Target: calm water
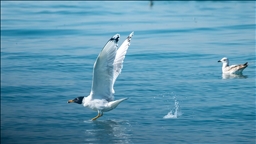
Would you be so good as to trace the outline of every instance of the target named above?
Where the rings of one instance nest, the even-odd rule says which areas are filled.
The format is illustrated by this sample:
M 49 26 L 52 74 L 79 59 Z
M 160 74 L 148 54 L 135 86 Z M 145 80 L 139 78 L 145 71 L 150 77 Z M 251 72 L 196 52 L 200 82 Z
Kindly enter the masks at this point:
M 255 95 L 255 2 L 154 2 L 151 7 L 149 1 L 109 2 L 51 2 L 11 2 L 3 1 L 1 5 L 1 143 L 6 144 L 12 143 L 16 144 L 31 143 L 41 144 L 52 143 L 135 143 L 236 143 L 251 144 L 255 143 Z M 133 30 L 135 33 L 124 63 L 124 68 L 115 85 L 116 99 L 127 97 L 131 98 L 119 105 L 117 109 L 107 113 L 96 121 L 90 121 L 97 113 L 76 104 L 67 104 L 67 100 L 80 96 L 88 95 L 91 87 L 92 67 L 97 55 L 110 37 L 117 33 L 121 34 L 121 43 Z M 238 78 L 222 79 L 221 64 L 216 62 L 224 56 L 230 58 L 230 64 L 249 63 L 249 67 L 244 70 L 244 75 Z

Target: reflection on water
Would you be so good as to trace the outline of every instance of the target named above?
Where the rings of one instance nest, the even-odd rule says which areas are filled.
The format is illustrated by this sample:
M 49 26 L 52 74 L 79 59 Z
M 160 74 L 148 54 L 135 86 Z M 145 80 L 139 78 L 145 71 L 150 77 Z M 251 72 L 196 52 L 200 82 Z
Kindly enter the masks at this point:
M 236 75 L 238 74 L 222 74 L 222 79 L 244 79 L 248 77 L 248 76 L 242 74 Z
M 88 143 L 132 143 L 130 139 L 129 140 L 130 134 L 130 128 L 129 130 L 130 124 L 129 125 L 128 121 L 117 121 L 109 120 L 105 120 L 103 121 L 93 121 L 89 124 L 92 124 L 92 128 L 85 131 L 85 141 Z

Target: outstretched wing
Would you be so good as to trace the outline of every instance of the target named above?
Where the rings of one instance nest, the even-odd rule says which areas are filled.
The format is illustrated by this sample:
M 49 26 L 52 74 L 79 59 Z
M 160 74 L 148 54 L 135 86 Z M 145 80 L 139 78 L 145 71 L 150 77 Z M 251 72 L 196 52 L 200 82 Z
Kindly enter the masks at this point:
M 130 45 L 130 42 L 132 37 L 134 33 L 133 31 L 126 39 L 122 44 L 117 51 L 116 56 L 114 62 L 114 73 L 113 78 L 112 89 L 112 93 L 114 93 L 115 92 L 113 86 L 114 88 L 114 84 L 117 78 L 121 72 L 121 71 L 123 67 L 123 62 L 125 58 L 125 56 Z
M 117 44 L 119 40 L 120 35 L 118 34 L 116 34 L 107 42 L 98 56 L 94 64 L 93 73 L 92 87 L 91 91 L 91 95 L 93 99 L 105 99 L 108 101 L 114 100 L 113 99 L 112 88 L 114 80 L 114 62 L 116 55 L 118 44 Z

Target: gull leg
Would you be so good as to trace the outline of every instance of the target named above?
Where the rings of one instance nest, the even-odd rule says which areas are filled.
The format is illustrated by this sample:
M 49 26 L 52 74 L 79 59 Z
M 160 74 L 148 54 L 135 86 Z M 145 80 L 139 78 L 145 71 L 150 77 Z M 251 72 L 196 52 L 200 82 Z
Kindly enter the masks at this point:
M 97 119 L 102 116 L 103 116 L 103 112 L 99 111 L 98 110 L 98 115 L 90 120 L 92 120 L 92 121 Z

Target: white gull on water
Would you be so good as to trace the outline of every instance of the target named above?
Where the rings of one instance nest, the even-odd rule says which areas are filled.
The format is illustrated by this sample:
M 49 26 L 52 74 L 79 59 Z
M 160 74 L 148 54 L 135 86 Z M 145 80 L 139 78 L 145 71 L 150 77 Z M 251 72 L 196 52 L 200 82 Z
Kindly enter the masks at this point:
M 223 57 L 222 59 L 217 62 L 222 62 L 222 73 L 225 74 L 242 74 L 243 70 L 248 66 L 248 63 L 247 62 L 243 64 L 241 64 L 233 65 L 229 66 L 229 61 L 227 57 Z
M 81 104 L 85 107 L 87 107 L 98 112 L 98 115 L 95 117 L 91 120 L 95 120 L 103 115 L 103 112 L 107 112 L 112 110 L 116 108 L 120 103 L 129 98 L 123 98 L 118 100 L 114 100 L 114 84 L 118 76 L 121 72 L 123 66 L 123 62 L 129 46 L 130 46 L 130 42 L 133 35 L 133 31 L 126 39 L 118 49 L 118 43 L 120 36 L 119 34 L 114 35 L 106 44 L 98 56 L 94 64 L 93 71 L 92 87 L 91 90 L 90 94 L 86 97 L 82 96 L 68 101 L 68 103 L 76 103 Z

